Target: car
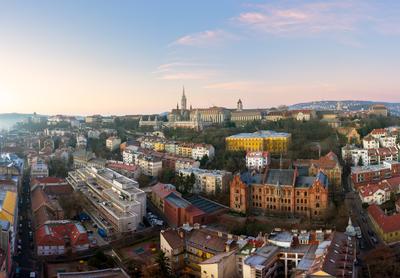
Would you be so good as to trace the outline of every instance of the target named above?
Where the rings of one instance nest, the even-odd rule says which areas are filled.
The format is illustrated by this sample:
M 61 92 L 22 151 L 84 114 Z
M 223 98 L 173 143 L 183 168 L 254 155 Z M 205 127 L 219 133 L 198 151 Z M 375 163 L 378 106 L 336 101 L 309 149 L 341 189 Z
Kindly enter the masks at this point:
M 371 236 L 371 239 L 375 245 L 376 244 L 378 243 L 377 239 L 373 236 Z
M 17 248 L 18 250 L 22 250 L 22 246 L 20 245 L 18 245 Z

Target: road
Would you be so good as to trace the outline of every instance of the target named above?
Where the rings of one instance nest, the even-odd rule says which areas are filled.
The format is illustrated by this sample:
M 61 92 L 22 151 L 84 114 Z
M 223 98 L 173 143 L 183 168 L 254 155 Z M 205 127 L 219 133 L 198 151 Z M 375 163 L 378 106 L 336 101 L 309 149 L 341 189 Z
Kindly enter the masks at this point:
M 33 271 L 38 271 L 38 265 L 34 255 L 34 239 L 33 241 L 34 233 L 32 228 L 32 220 L 30 198 L 30 184 L 29 175 L 25 175 L 23 178 L 21 194 L 19 200 L 19 223 L 17 239 L 18 245 L 22 246 L 14 258 L 14 273 L 13 277 L 29 277 L 29 274 Z

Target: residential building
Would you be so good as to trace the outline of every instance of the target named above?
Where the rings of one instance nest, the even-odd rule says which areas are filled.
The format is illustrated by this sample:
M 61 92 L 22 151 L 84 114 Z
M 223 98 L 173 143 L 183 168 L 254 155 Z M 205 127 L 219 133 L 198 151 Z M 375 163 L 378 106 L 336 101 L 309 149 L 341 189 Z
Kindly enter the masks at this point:
M 355 263 L 357 261 L 356 257 L 357 253 L 357 243 L 355 237 L 346 235 L 345 233 L 337 232 L 333 232 L 331 236 L 315 245 L 312 245 L 308 252 L 303 257 L 300 262 L 297 263 L 292 276 L 297 278 L 304 277 L 357 277 L 357 267 Z
M 31 178 L 44 178 L 49 176 L 49 170 L 47 164 L 42 160 L 38 160 L 37 162 L 31 165 Z
M 358 144 L 362 141 L 360 141 L 361 137 L 356 128 L 352 127 L 338 127 L 337 130 L 337 132 L 341 135 L 345 136 L 348 144 Z
M 162 212 L 164 211 L 164 200 L 169 194 L 174 193 L 179 196 L 181 196 L 181 195 L 176 189 L 174 185 L 170 184 L 157 183 L 157 184 L 153 186 L 151 192 L 150 199 L 154 206 Z
M 400 214 L 396 213 L 392 215 L 387 215 L 377 204 L 373 204 L 368 207 L 368 211 L 369 217 L 371 221 L 375 231 L 380 238 L 387 244 L 395 243 L 400 241 Z
M 89 249 L 89 241 L 87 232 L 85 228 L 78 222 L 74 222 L 66 220 L 61 221 L 50 221 L 43 225 L 35 232 L 37 251 L 37 256 L 44 256 L 61 255 L 65 254 L 69 252 L 77 252 L 87 250 Z
M 100 227 L 109 233 L 122 233 L 135 231 L 141 222 L 146 212 L 146 193 L 140 189 L 138 183 L 134 180 L 126 177 L 108 168 L 85 167 L 69 173 L 67 180 L 74 189 L 81 191 L 91 204 L 91 208 L 87 208 L 93 219 Z
M 112 137 L 107 138 L 106 143 L 106 148 L 110 150 L 110 151 L 114 151 L 118 149 L 120 144 L 121 144 L 121 139 L 117 137 L 112 136 Z
M 354 187 L 357 188 L 363 185 L 370 183 L 375 183 L 383 180 L 392 178 L 400 176 L 400 162 L 390 161 L 384 161 L 382 164 L 378 165 L 360 166 L 356 166 L 351 168 L 351 180 Z
M 59 203 L 57 199 L 53 196 L 46 194 L 44 190 L 40 187 L 36 187 L 31 193 L 31 206 L 32 210 L 34 227 L 39 228 L 47 222 L 53 220 L 64 220 L 64 212 Z
M 244 259 L 243 265 L 242 278 L 255 278 L 262 277 L 269 278 L 276 277 L 277 273 L 278 265 L 279 247 L 272 245 L 266 245 L 258 249 L 254 254 L 253 254 Z
M 77 148 L 81 148 L 85 149 L 87 146 L 87 140 L 85 136 L 81 134 L 76 137 L 76 146 Z
M 93 139 L 99 139 L 101 134 L 102 133 L 98 130 L 89 130 L 87 134 L 87 137 Z
M 192 150 L 194 146 L 194 144 L 192 143 L 182 143 L 178 145 L 177 154 L 178 155 L 184 157 L 192 157 Z
M 195 144 L 192 149 L 191 154 L 192 154 L 191 157 L 196 160 L 200 160 L 205 156 L 207 156 L 209 160 L 212 160 L 214 158 L 215 154 L 215 150 L 213 146 L 209 144 Z
M 160 233 L 160 248 L 166 255 L 174 272 L 179 276 L 185 274 L 200 277 L 220 277 L 225 278 L 234 277 L 235 267 L 235 251 L 237 248 L 237 237 L 232 235 L 204 228 L 197 224 L 193 227 L 185 224 L 182 228 L 163 230 Z
M 368 165 L 370 164 L 368 154 L 368 149 L 363 149 L 355 147 L 357 146 L 351 145 L 347 145 L 343 147 L 342 148 L 342 156 L 343 160 L 352 165 L 360 165 L 360 164 L 364 165 Z
M 142 155 L 137 158 L 137 165 L 138 165 L 140 169 L 142 174 L 153 177 L 157 177 L 161 172 L 162 168 L 162 160 L 152 156 L 146 155 Z
M 291 136 L 289 133 L 270 131 L 259 131 L 252 133 L 243 133 L 230 136 L 226 138 L 226 146 L 227 150 L 234 151 L 267 151 L 273 154 L 277 154 L 286 153 L 290 144 Z
M 320 170 L 328 177 L 329 184 L 334 188 L 331 189 L 337 191 L 342 191 L 342 167 L 336 154 L 330 151 L 327 155 L 323 156 L 318 159 L 299 159 L 294 162 L 294 166 L 299 169 L 305 169 L 309 176 L 316 176 Z
M 374 149 L 379 148 L 379 140 L 370 135 L 368 135 L 363 138 L 363 148 L 366 149 Z
M 262 169 L 267 168 L 270 163 L 270 153 L 266 151 L 248 151 L 246 154 L 246 165 L 247 169 L 252 170 L 256 170 L 260 171 Z
M 184 169 L 180 169 L 179 173 L 186 177 L 187 177 L 193 174 L 195 178 L 195 182 L 193 190 L 194 193 L 198 193 L 201 192 L 209 194 L 224 193 L 228 192 L 230 182 L 232 178 L 232 173 L 227 171 L 221 170 L 211 170 L 196 168 L 188 168 Z

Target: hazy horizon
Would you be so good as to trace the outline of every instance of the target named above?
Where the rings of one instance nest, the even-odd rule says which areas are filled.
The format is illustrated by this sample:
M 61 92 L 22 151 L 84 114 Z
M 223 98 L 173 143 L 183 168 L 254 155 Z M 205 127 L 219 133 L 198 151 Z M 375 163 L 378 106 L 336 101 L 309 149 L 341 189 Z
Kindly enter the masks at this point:
M 180 100 L 183 85 L 190 105 L 197 107 L 223 106 L 233 108 L 240 97 L 245 108 L 271 107 L 310 101 L 355 99 L 391 102 L 400 102 L 400 80 L 397 75 L 400 64 L 400 2 L 359 0 L 345 1 L 205 1 L 197 2 L 177 1 L 154 1 L 150 3 L 102 1 L 12 1 L 3 3 L 0 15 L 0 113 L 16 112 L 27 113 L 80 115 L 101 114 L 107 115 L 150 114 L 170 111 Z

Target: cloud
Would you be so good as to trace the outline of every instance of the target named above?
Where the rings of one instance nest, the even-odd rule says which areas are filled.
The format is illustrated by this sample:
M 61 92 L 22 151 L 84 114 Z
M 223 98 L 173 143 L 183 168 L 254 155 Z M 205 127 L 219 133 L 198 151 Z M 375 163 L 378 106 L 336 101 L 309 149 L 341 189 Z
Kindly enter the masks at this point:
M 177 62 L 166 63 L 159 65 L 153 73 L 154 74 L 158 75 L 158 79 L 165 80 L 196 80 L 207 79 L 217 74 L 217 71 L 214 69 L 215 65 L 203 64 L 202 63 L 188 62 L 177 61 Z
M 195 80 L 206 79 L 208 75 L 205 73 L 198 73 L 184 72 L 180 72 L 178 73 L 174 73 L 168 74 L 168 73 L 163 75 L 159 77 L 159 79 L 166 80 Z
M 327 32 L 347 32 L 355 30 L 357 26 L 364 18 L 363 14 L 359 10 L 361 7 L 355 1 L 341 2 L 337 2 L 333 1 L 328 3 L 322 2 L 317 2 L 309 4 L 293 5 L 288 5 L 282 2 L 278 5 L 254 5 L 250 6 L 254 11 L 243 12 L 238 16 L 233 18 L 233 22 L 237 23 L 244 27 L 248 27 L 261 32 L 279 35 L 305 35 Z
M 201 47 L 213 45 L 218 45 L 228 40 L 235 40 L 239 39 L 239 37 L 228 32 L 220 29 L 214 30 L 208 30 L 183 36 L 174 41 L 171 45 L 174 46 L 178 45 L 183 46 L 194 46 Z

